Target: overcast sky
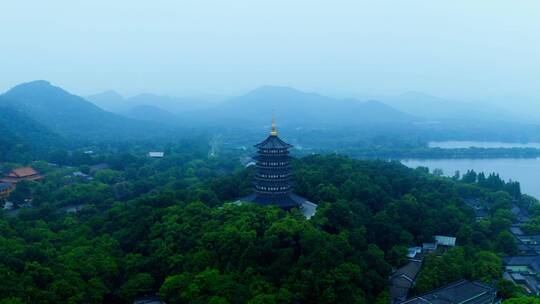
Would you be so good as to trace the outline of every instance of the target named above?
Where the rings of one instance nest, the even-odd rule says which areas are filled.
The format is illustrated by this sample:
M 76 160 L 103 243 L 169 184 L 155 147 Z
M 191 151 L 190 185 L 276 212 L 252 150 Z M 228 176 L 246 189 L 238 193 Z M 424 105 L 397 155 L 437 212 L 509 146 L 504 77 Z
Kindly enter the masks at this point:
M 359 0 L 275 0 L 183 1 L 89 0 L 3 1 L 0 7 L 0 91 L 19 83 L 36 79 L 46 79 L 77 94 L 85 95 L 113 88 L 126 95 L 147 92 L 176 95 L 213 94 L 237 94 L 265 84 L 293 86 L 300 89 L 336 95 L 397 94 L 408 91 L 420 91 L 439 96 L 477 99 L 517 97 L 533 100 L 540 96 L 540 1 L 454 0 L 441 1 Z

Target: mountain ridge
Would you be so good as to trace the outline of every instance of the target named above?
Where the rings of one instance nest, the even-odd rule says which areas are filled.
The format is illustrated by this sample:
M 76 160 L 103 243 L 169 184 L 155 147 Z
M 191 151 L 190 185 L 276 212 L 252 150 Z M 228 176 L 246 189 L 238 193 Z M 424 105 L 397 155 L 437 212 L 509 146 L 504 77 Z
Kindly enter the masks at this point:
M 81 97 L 70 93 L 57 86 L 52 85 L 47 81 L 39 80 L 18 85 L 1 95 L 3 100 L 0 106 L 10 107 L 25 114 L 34 120 L 47 127 L 54 132 L 70 138 L 88 140 L 109 138 L 114 139 L 122 138 L 129 139 L 134 139 L 155 136 L 165 130 L 162 126 L 134 120 L 106 111 Z
M 421 119 L 399 111 L 379 101 L 370 101 L 366 102 L 353 99 L 338 99 L 314 93 L 301 91 L 290 87 L 262 86 L 243 95 L 228 100 L 207 111 L 197 113 L 201 115 L 206 115 L 211 120 L 228 119 L 236 119 L 258 124 L 267 122 L 270 115 L 275 114 L 283 125 L 327 125 L 331 126 L 360 125 L 367 123 L 406 123 Z

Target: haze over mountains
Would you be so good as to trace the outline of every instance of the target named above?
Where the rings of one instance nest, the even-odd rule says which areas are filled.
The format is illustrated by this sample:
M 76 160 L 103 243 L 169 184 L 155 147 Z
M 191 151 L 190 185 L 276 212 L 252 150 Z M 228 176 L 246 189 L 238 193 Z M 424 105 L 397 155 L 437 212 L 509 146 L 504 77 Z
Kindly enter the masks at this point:
M 263 86 L 244 95 L 228 99 L 220 103 L 206 100 L 181 98 L 144 94 L 126 99 L 113 91 L 106 92 L 85 98 L 70 93 L 45 81 L 39 80 L 21 84 L 0 95 L 0 106 L 3 112 L 0 118 L 0 131 L 6 135 L 2 138 L 4 147 L 10 142 L 20 142 L 29 151 L 38 151 L 41 141 L 53 142 L 62 145 L 67 140 L 80 142 L 112 139 L 117 140 L 140 140 L 158 138 L 174 139 L 189 132 L 217 132 L 232 128 L 246 132 L 261 129 L 268 126 L 272 113 L 277 117 L 280 127 L 291 130 L 349 130 L 349 135 L 360 132 L 380 135 L 391 129 L 395 137 L 397 132 L 420 132 L 425 140 L 438 139 L 469 139 L 480 138 L 504 140 L 511 139 L 524 141 L 531 140 L 540 128 L 538 124 L 525 125 L 522 118 L 518 118 L 494 108 L 479 108 L 463 103 L 454 103 L 441 99 L 417 93 L 410 93 L 395 97 L 380 98 L 384 101 L 362 101 L 355 99 L 338 99 L 314 93 L 303 92 L 289 87 Z M 16 147 L 11 147 L 10 153 L 14 153 Z
M 272 113 L 278 118 L 281 125 L 293 127 L 331 127 L 356 126 L 373 123 L 395 123 L 412 122 L 420 118 L 402 112 L 384 104 L 376 101 L 341 100 L 313 93 L 307 93 L 286 87 L 264 86 L 241 96 L 230 99 L 211 109 L 183 114 L 182 119 L 190 121 L 204 123 L 217 123 L 225 121 L 235 124 L 244 123 L 248 125 L 256 125 L 267 124 Z
M 147 93 L 125 98 L 113 90 L 85 97 L 90 101 L 106 110 L 136 119 L 171 123 L 180 120 L 192 123 L 235 119 L 244 122 L 260 122 L 261 114 L 266 117 L 269 111 L 280 117 L 282 123 L 304 124 L 313 122 L 346 124 L 353 120 L 367 122 L 381 121 L 440 120 L 485 121 L 485 122 L 502 121 L 521 123 L 539 122 L 540 118 L 528 113 L 519 113 L 503 108 L 485 103 L 455 101 L 418 92 L 408 92 L 398 95 L 387 95 L 365 96 L 358 99 L 349 98 L 343 99 L 334 98 L 314 93 L 307 93 L 290 87 L 262 86 L 243 95 L 220 101 L 198 98 L 190 98 L 162 96 Z M 342 115 L 340 119 L 328 120 L 333 114 Z M 303 117 L 291 113 L 302 111 Z M 239 116 L 239 111 L 245 115 Z M 197 114 L 197 118 L 191 117 Z
M 93 103 L 107 110 L 132 118 L 170 123 L 176 123 L 186 125 L 218 125 L 225 124 L 237 126 L 259 124 L 268 124 L 269 114 L 273 113 L 278 117 L 281 124 L 298 127 L 305 126 L 338 126 L 388 122 L 409 122 L 420 119 L 414 115 L 404 113 L 380 102 L 374 101 L 365 102 L 352 99 L 337 99 L 313 93 L 308 93 L 287 87 L 263 86 L 244 95 L 232 98 L 217 104 L 204 100 L 167 97 L 148 94 L 143 94 L 130 98 L 125 99 L 117 93 L 110 91 L 87 97 Z
M 111 90 L 97 94 L 84 97 L 85 98 L 104 110 L 121 114 L 128 113 L 132 110 L 137 107 L 143 106 L 147 107 L 151 106 L 174 114 L 189 111 L 204 109 L 211 107 L 216 102 L 195 98 L 187 98 L 164 96 L 148 93 L 140 94 L 132 97 L 126 98 L 115 91 Z
M 410 91 L 399 95 L 391 96 L 381 96 L 371 97 L 381 101 L 404 112 L 417 115 L 429 119 L 442 120 L 447 119 L 458 120 L 491 121 L 533 122 L 538 122 L 540 118 L 529 114 L 512 112 L 512 110 L 504 109 L 493 104 L 474 102 L 467 102 L 455 101 L 426 94 L 419 92 L 414 92 Z

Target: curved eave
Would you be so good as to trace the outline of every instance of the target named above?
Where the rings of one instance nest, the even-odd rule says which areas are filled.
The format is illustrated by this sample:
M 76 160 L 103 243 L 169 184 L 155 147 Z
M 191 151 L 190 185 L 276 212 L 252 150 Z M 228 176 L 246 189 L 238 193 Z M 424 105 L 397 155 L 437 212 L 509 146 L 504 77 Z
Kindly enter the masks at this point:
M 292 147 L 293 146 L 289 144 L 280 139 L 278 136 L 270 135 L 262 142 L 258 144 L 257 144 L 253 146 L 257 148 L 270 149 L 287 149 Z

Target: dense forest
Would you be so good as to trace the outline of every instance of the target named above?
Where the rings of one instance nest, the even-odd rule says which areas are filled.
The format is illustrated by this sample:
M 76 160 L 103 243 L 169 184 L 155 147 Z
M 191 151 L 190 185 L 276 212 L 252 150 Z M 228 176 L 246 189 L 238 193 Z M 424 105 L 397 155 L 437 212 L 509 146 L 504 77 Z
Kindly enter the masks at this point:
M 540 215 L 534 199 L 521 195 L 518 182 L 506 183 L 495 175 L 486 176 L 472 171 L 452 179 L 431 175 L 426 168 L 410 169 L 397 162 L 355 160 L 335 155 L 315 155 L 297 159 L 294 163 L 296 191 L 319 205 L 318 213 L 308 221 L 297 211 L 286 212 L 277 208 L 235 203 L 236 199 L 249 193 L 253 168 L 243 169 L 236 154 L 223 154 L 218 157 L 209 157 L 206 141 L 183 141 L 166 147 L 167 155 L 164 159 L 150 159 L 138 153 L 135 145 L 118 152 L 98 156 L 57 151 L 58 165 L 35 161 L 32 165 L 47 175 L 42 182 L 22 182 L 12 195 L 13 202 L 23 205 L 27 197 L 33 198 L 33 206 L 4 213 L 0 219 L 0 287 L 1 303 L 129 303 L 138 296 L 158 294 L 169 303 L 388 303 L 387 280 L 392 270 L 404 263 L 407 247 L 431 241 L 434 234 L 457 235 L 459 246 L 447 252 L 440 258 L 428 257 L 415 290 L 420 293 L 461 278 L 469 278 L 500 285 L 505 298 L 519 296 L 519 291 L 501 280 L 501 256 L 516 252 L 515 244 L 507 232 L 515 216 L 509 211 L 512 204 L 519 204 Z M 464 201 L 467 197 L 484 201 L 489 205 L 489 216 L 478 223 L 473 211 Z M 107 163 L 109 168 L 94 171 L 91 166 L 98 162 Z M 73 175 L 74 170 L 89 173 L 92 179 Z M 18 164 L 6 163 L 0 168 L 5 172 Z

